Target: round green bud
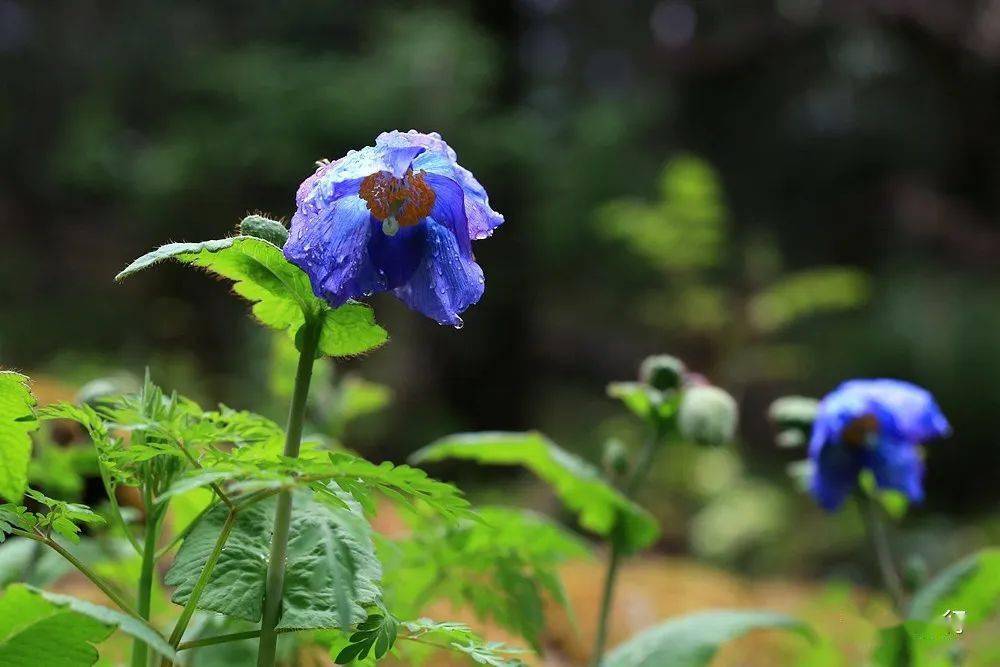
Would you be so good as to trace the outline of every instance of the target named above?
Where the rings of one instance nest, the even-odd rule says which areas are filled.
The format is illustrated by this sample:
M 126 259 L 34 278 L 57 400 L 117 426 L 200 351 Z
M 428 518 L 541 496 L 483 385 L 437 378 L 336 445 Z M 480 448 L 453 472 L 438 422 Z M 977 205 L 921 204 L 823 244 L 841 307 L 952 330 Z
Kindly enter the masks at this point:
M 609 438 L 604 445 L 602 455 L 602 463 L 605 470 L 610 477 L 615 478 L 623 476 L 627 472 L 629 463 L 627 450 L 623 443 L 617 438 Z
M 244 218 L 240 224 L 240 234 L 247 236 L 251 236 L 262 239 L 269 242 L 278 247 L 283 247 L 288 237 L 288 231 L 282 223 L 254 214 Z
M 819 402 L 815 399 L 801 396 L 787 396 L 776 399 L 770 406 L 768 412 L 769 419 L 782 429 L 797 428 L 807 431 L 811 428 L 817 414 Z
M 678 390 L 682 384 L 684 375 L 686 369 L 684 363 L 679 359 L 673 356 L 664 354 L 647 357 L 641 364 L 639 375 L 642 382 L 660 391 Z
M 681 400 L 678 415 L 678 430 L 685 439 L 704 445 L 721 445 L 732 441 L 735 435 L 738 418 L 738 410 L 736 402 L 730 394 L 720 388 L 712 386 L 695 386 L 686 390 Z
M 903 571 L 903 580 L 908 591 L 915 591 L 923 587 L 927 582 L 929 578 L 929 571 L 927 563 L 925 559 L 917 554 L 912 554 L 905 560 Z

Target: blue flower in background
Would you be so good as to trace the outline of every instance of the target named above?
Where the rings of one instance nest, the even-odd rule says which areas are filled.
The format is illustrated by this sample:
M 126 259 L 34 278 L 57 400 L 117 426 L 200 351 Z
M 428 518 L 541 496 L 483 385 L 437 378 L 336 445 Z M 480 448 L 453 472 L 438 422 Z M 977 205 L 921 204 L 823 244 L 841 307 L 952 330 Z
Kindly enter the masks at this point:
M 948 435 L 951 428 L 930 392 L 910 383 L 887 379 L 847 381 L 821 400 L 813 427 L 809 455 L 814 467 L 810 491 L 826 510 L 835 510 L 857 486 L 859 473 L 864 469 L 870 469 L 879 488 L 901 491 L 913 502 L 923 500 L 922 482 L 924 467 L 919 446 L 932 439 Z
M 381 134 L 374 145 L 352 152 L 332 163 L 324 164 L 300 186 L 296 198 L 297 208 L 284 249 L 285 257 L 309 275 L 314 292 L 335 307 L 350 299 L 390 290 L 411 308 L 443 324 L 461 326 L 460 313 L 480 299 L 484 291 L 484 274 L 472 255 L 472 240 L 488 237 L 504 218 L 491 209 L 485 190 L 469 171 L 458 165 L 456 154 L 437 133 L 423 134 L 412 130 L 406 133 L 395 131 Z

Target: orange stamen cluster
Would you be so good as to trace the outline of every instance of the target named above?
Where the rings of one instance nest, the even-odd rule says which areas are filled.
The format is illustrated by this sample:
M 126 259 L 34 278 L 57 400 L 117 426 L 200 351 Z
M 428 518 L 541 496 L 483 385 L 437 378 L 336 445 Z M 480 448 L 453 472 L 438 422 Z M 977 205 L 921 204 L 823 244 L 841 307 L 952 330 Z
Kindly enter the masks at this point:
M 374 217 L 381 221 L 393 216 L 400 227 L 414 226 L 429 215 L 435 201 L 436 195 L 424 178 L 424 172 L 414 173 L 410 168 L 402 178 L 394 177 L 391 173 L 383 171 L 377 172 L 365 178 L 361 184 L 359 193 Z

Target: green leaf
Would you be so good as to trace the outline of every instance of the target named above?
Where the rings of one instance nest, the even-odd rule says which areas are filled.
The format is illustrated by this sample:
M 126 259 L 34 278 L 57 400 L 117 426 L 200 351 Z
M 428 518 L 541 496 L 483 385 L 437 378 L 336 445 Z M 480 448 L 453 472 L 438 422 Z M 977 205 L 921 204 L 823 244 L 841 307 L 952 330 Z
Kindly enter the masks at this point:
M 411 523 L 411 536 L 385 546 L 385 592 L 392 609 L 409 616 L 416 616 L 429 604 L 444 599 L 456 607 L 471 608 L 480 620 L 492 622 L 518 634 L 535 647 L 540 646 L 546 595 L 568 609 L 568 601 L 559 576 L 559 566 L 569 560 L 588 558 L 589 552 L 580 540 L 546 518 L 532 512 L 499 507 L 486 507 L 478 509 L 481 520 L 447 524 L 434 517 L 421 517 Z
M 345 422 L 380 411 L 389 405 L 392 400 L 392 390 L 387 386 L 372 382 L 356 376 L 350 375 L 343 379 L 339 386 L 339 403 L 340 417 Z
M 67 608 L 78 614 L 85 616 L 103 625 L 116 627 L 121 631 L 144 642 L 157 653 L 171 659 L 175 657 L 175 651 L 163 637 L 149 625 L 130 615 L 74 597 L 31 588 L 30 591 L 51 603 L 61 608 Z
M 484 464 L 521 465 L 529 469 L 552 486 L 565 505 L 577 513 L 582 526 L 607 538 L 621 521 L 622 546 L 629 554 L 652 544 L 659 535 L 659 529 L 655 519 L 646 511 L 626 498 L 603 480 L 597 468 L 561 448 L 540 433 L 532 431 L 523 433 L 493 432 L 458 434 L 437 441 L 415 453 L 410 460 L 418 463 L 438 461 L 451 458 L 473 460 Z
M 466 625 L 452 622 L 439 623 L 427 618 L 402 623 L 407 639 L 419 639 L 464 654 L 477 663 L 495 667 L 525 667 L 525 663 L 519 656 L 526 654 L 525 650 L 507 646 L 498 642 L 486 642 Z
M 960 610 L 966 612 L 967 627 L 972 627 L 988 618 L 997 611 L 1000 600 L 1000 548 L 990 548 L 981 551 L 951 565 L 913 595 L 907 619 L 928 622 L 940 618 L 949 610 Z
M 383 609 L 381 613 L 370 614 L 367 619 L 358 626 L 356 630 L 349 638 L 350 643 L 339 652 L 335 659 L 336 664 L 348 664 L 356 660 L 365 660 L 371 653 L 375 660 L 380 660 L 395 644 L 399 622 Z
M 854 308 L 864 304 L 868 299 L 870 291 L 870 281 L 863 271 L 854 268 L 833 266 L 809 269 L 783 277 L 780 282 L 756 294 L 750 301 L 748 307 L 750 319 L 758 328 L 766 332 L 774 332 L 804 318 L 818 313 L 833 312 Z
M 949 667 L 955 663 L 948 654 L 951 647 L 954 643 L 955 637 L 944 622 L 940 620 L 934 623 L 919 621 L 910 621 L 878 631 L 877 644 L 872 656 L 875 667 Z
M 387 340 L 387 332 L 376 324 L 371 309 L 363 304 L 350 302 L 336 309 L 330 308 L 325 302 L 314 295 L 308 275 L 285 259 L 280 248 L 262 239 L 250 236 L 237 236 L 232 238 L 194 243 L 173 243 L 165 245 L 135 260 L 115 278 L 119 281 L 158 262 L 171 259 L 202 268 L 207 271 L 234 281 L 233 291 L 252 303 L 253 314 L 266 326 L 284 332 L 293 339 L 307 319 L 321 321 L 319 349 L 322 354 L 333 356 L 353 356 L 376 348 Z
M 611 651 L 602 663 L 603 667 L 703 667 L 709 665 L 720 645 L 758 629 L 780 629 L 792 631 L 812 640 L 814 634 L 804 623 L 785 615 L 765 611 L 745 610 L 717 610 L 692 614 L 670 620 L 643 632 Z
M 29 389 L 27 377 L 10 371 L 0 371 L 0 496 L 15 503 L 20 501 L 27 486 L 29 461 L 31 456 L 31 440 L 29 433 L 37 429 L 38 423 L 33 411 L 36 402 Z
M 609 397 L 619 400 L 635 415 L 645 420 L 654 420 L 658 421 L 670 418 L 677 410 L 680 393 L 676 391 L 670 391 L 662 392 L 644 383 L 638 382 L 616 382 L 608 384 L 607 393 Z
M 356 623 L 366 618 L 365 608 L 380 598 L 381 566 L 374 553 L 369 526 L 356 504 L 347 509 L 316 501 L 308 491 L 295 492 L 289 539 L 282 614 L 279 625 L 281 629 L 335 628 Z M 253 622 L 260 622 L 276 502 L 273 498 L 253 504 L 242 510 L 198 604 L 199 609 L 218 612 Z M 185 604 L 228 515 L 226 507 L 220 505 L 203 515 L 182 545 L 165 579 L 166 584 L 177 586 L 172 599 L 176 604 Z
M 0 599 L 0 667 L 21 667 L 25 665 L 43 665 L 47 667 L 88 667 L 96 662 L 99 658 L 95 645 L 105 640 L 115 628 L 112 623 L 97 620 L 65 606 L 51 602 L 22 585 L 11 585 Z

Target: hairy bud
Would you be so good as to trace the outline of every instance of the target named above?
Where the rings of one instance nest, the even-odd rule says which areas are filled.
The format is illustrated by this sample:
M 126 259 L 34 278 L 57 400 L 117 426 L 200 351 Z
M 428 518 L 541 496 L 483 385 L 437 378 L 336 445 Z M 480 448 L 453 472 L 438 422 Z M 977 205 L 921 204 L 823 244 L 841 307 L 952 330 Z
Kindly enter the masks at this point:
M 288 237 L 288 231 L 280 222 L 266 218 L 262 216 L 254 214 L 244 218 L 240 224 L 240 233 L 247 236 L 251 236 L 265 240 L 280 248 L 283 247 Z
M 686 439 L 703 445 L 721 445 L 732 441 L 735 435 L 738 418 L 737 404 L 730 394 L 720 388 L 706 385 L 692 387 L 686 390 L 681 400 L 678 415 L 678 427 L 681 435 Z

